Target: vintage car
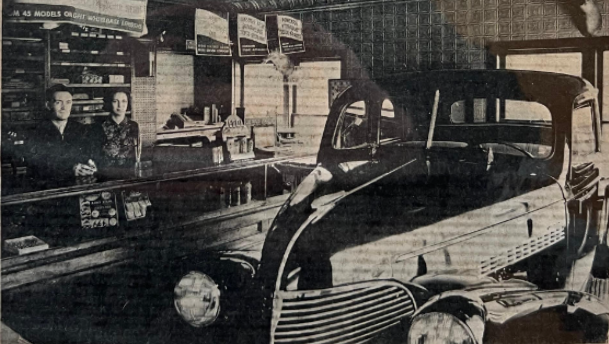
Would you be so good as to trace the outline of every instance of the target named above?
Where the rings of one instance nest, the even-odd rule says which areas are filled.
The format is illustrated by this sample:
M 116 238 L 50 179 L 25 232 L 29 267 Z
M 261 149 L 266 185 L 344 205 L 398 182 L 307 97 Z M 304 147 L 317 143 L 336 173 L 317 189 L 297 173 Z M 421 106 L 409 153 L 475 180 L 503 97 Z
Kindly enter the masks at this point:
M 375 339 L 388 342 L 387 332 L 400 343 L 477 343 L 499 341 L 519 333 L 500 332 L 522 318 L 529 325 L 535 317 L 550 312 L 561 314 L 559 320 L 583 333 L 576 341 L 606 341 L 609 310 L 590 290 L 590 279 L 601 281 L 607 277 L 607 212 L 601 188 L 600 155 L 600 124 L 596 89 L 579 77 L 539 72 L 498 70 L 494 71 L 444 71 L 407 74 L 381 80 L 355 80 L 334 100 L 324 131 L 316 167 L 281 208 L 268 233 L 261 254 L 254 259 L 228 258 L 248 268 L 252 281 L 230 289 L 207 268 L 190 266 L 174 287 L 174 303 L 178 316 L 193 327 L 212 327 L 232 313 L 249 341 L 277 343 L 359 343 Z M 522 324 L 511 329 L 521 333 Z

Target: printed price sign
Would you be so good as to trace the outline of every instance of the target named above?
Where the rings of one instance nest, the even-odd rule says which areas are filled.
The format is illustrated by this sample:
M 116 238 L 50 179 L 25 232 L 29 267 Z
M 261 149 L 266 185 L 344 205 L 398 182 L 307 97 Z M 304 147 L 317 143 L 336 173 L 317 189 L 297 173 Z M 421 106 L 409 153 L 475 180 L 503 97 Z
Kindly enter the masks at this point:
M 46 22 L 67 23 L 128 32 L 137 35 L 143 35 L 147 31 L 145 22 L 147 11 L 147 0 L 123 0 L 119 1 L 111 0 L 14 0 L 4 8 L 4 16 L 8 22 Z
M 242 14 L 238 14 L 237 21 L 238 44 L 239 48 L 239 56 L 243 57 L 248 56 L 266 56 L 269 52 L 268 50 L 266 32 L 266 26 L 265 22 L 249 15 Z
M 279 49 L 281 53 L 285 54 L 296 53 L 300 53 L 305 51 L 303 36 L 302 25 L 302 21 L 283 15 L 270 15 L 265 17 L 266 24 L 269 50 L 274 50 Z
M 222 16 L 206 10 L 196 9 L 195 16 L 195 35 L 196 55 L 219 56 L 231 56 L 229 34 L 229 29 L 228 14 Z

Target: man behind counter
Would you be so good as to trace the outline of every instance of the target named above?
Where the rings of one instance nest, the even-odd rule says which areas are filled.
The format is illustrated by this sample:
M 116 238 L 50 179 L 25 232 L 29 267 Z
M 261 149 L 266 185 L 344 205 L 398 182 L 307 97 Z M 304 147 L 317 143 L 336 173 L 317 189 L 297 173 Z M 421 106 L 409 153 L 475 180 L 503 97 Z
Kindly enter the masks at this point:
M 94 152 L 93 142 L 87 139 L 86 126 L 69 119 L 72 107 L 72 95 L 69 89 L 63 85 L 54 85 L 46 91 L 46 106 L 48 110 L 48 118 L 42 122 L 36 127 L 35 134 L 32 140 L 31 154 L 31 163 L 34 176 L 39 185 L 47 187 L 64 184 L 75 180 L 74 176 L 92 176 L 98 170 L 93 160 Z

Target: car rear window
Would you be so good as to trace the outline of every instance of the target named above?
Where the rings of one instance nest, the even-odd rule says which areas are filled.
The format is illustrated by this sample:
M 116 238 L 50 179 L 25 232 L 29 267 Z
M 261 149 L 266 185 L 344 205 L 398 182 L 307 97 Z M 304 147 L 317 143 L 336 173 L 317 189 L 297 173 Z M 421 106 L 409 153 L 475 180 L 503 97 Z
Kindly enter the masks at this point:
M 494 122 L 499 123 L 508 123 L 513 122 L 546 124 L 551 125 L 552 119 L 550 110 L 544 105 L 536 102 L 530 101 L 507 99 L 499 99 L 475 98 L 470 101 L 464 100 L 460 100 L 453 103 L 450 108 L 450 122 L 456 124 L 469 122 L 478 123 Z M 467 120 L 467 112 L 471 110 L 472 120 Z

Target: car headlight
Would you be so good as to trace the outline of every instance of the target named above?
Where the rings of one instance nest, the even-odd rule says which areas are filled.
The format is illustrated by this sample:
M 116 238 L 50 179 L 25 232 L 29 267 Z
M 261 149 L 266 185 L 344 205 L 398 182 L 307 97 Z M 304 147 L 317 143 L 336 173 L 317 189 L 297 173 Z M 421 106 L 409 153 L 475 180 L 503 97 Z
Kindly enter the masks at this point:
M 471 318 L 470 326 L 451 314 L 440 312 L 431 312 L 416 316 L 413 320 L 408 335 L 407 344 L 479 344 L 476 338 L 481 339 L 484 325 L 482 319 L 477 316 Z
M 220 289 L 213 279 L 202 273 L 193 271 L 185 275 L 177 284 L 174 289 L 174 303 L 177 313 L 190 325 L 194 327 L 203 327 L 212 324 L 218 317 L 220 310 Z

